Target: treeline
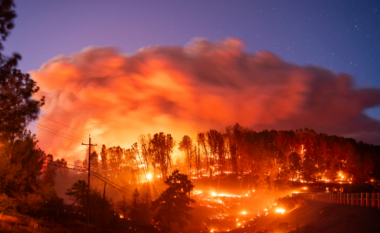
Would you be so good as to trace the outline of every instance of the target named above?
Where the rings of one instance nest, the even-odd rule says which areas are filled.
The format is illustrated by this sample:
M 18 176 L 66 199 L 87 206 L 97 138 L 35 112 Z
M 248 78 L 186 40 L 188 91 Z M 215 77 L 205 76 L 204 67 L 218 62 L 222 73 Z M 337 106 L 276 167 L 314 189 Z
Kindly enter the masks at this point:
M 131 147 L 126 149 L 119 146 L 107 148 L 104 144 L 99 154 L 96 151 L 91 154 L 91 170 L 114 181 L 118 184 L 123 185 L 130 183 L 140 183 L 146 181 L 151 177 L 154 178 L 161 178 L 164 180 L 172 169 L 173 162 L 172 160 L 175 147 L 175 142 L 173 138 L 170 134 L 158 133 L 160 134 L 148 135 L 141 135 L 139 138 L 139 143 L 134 143 Z M 88 162 L 86 159 L 83 163 L 83 167 L 87 167 Z
M 33 214 L 39 211 L 45 203 L 62 203 L 62 199 L 58 198 L 54 189 L 54 177 L 49 172 L 41 171 L 48 156 L 39 148 L 35 136 L 26 130 L 27 125 L 38 118 L 40 108 L 44 103 L 44 98 L 34 100 L 33 95 L 38 92 L 39 88 L 29 75 L 17 69 L 17 64 L 21 57 L 17 52 L 10 56 L 5 55 L 2 53 L 4 49 L 3 43 L 10 34 L 11 30 L 14 26 L 14 21 L 16 14 L 14 10 L 16 4 L 11 0 L 2 0 L 0 3 L 0 213 L 18 212 L 28 214 Z
M 305 182 L 327 180 L 327 181 L 366 182 L 372 179 L 380 179 L 379 167 L 380 163 L 380 146 L 369 145 L 362 142 L 357 142 L 353 139 L 317 133 L 309 129 L 303 129 L 286 131 L 266 130 L 259 132 L 236 125 L 227 127 L 223 131 L 211 130 L 199 133 L 193 138 L 185 135 L 177 146 L 170 134 L 159 133 L 152 135 L 140 135 L 138 143 L 133 144 L 131 148 L 125 149 L 118 146 L 107 148 L 104 144 L 99 155 L 95 152 L 91 155 L 93 169 L 98 172 L 121 184 L 126 183 L 137 183 L 146 181 L 150 173 L 155 179 L 160 178 L 164 179 L 172 168 L 174 160 L 173 153 L 177 148 L 180 152 L 181 160 L 186 161 L 186 169 L 191 176 L 196 179 L 206 176 L 211 178 L 216 175 L 224 176 L 228 174 L 240 176 L 244 175 L 249 176 L 253 186 L 270 185 L 277 181 L 285 182 L 298 181 Z

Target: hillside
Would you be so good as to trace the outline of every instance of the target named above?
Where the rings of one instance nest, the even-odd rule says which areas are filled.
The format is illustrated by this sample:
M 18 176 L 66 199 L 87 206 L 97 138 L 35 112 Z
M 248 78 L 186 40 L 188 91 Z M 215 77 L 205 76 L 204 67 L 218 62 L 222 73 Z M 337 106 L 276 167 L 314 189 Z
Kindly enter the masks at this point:
M 380 232 L 380 210 L 354 206 L 334 205 L 325 203 L 313 202 L 304 202 L 297 208 L 283 215 L 275 216 L 274 213 L 256 220 L 256 230 L 266 229 L 270 232 L 281 233 L 279 232 L 306 233 L 315 233 L 319 232 L 328 233 L 348 233 L 371 232 Z M 245 226 L 245 228 L 237 229 L 231 232 L 237 233 L 252 231 L 252 226 L 250 227 Z M 280 230 L 280 223 L 288 223 L 290 227 L 284 227 Z M 297 223 L 299 227 L 298 232 L 296 229 Z

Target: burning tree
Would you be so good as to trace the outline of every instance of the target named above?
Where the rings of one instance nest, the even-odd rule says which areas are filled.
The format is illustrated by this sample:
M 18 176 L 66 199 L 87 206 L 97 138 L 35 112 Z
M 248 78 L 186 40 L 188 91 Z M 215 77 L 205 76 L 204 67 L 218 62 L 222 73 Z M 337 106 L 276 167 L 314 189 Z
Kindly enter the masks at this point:
M 161 172 L 162 177 L 164 180 L 167 176 L 167 172 L 169 168 L 171 165 L 171 158 L 175 144 L 174 140 L 170 134 L 165 135 L 165 134 L 161 132 L 161 133 L 157 134 L 156 133 L 150 141 L 150 146 L 153 157 L 153 164 L 155 169 L 158 166 Z
M 170 232 L 171 228 L 171 222 L 176 222 L 181 229 L 188 224 L 188 222 L 191 218 L 189 212 L 193 208 L 189 205 L 196 202 L 190 198 L 190 191 L 195 187 L 185 174 L 180 174 L 178 170 L 175 170 L 172 175 L 167 178 L 165 182 L 169 187 L 162 193 L 158 199 L 152 202 L 152 206 L 153 210 L 158 209 L 156 216 L 154 217 L 155 221 L 159 221 L 162 228 L 167 228 Z
M 189 165 L 189 174 L 193 173 L 192 172 L 192 165 L 191 167 L 192 161 L 192 140 L 188 135 L 183 136 L 181 143 L 180 141 L 179 144 L 179 148 L 177 148 L 181 151 L 184 151 L 186 155 L 186 160 L 188 161 Z

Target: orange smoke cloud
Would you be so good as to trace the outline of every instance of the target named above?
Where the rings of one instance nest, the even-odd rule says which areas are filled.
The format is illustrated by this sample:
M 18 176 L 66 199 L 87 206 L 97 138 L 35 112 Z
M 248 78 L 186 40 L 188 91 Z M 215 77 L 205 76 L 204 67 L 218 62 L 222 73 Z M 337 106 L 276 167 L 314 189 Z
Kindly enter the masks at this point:
M 178 141 L 185 134 L 192 135 L 198 131 L 213 128 L 220 129 L 227 125 L 238 123 L 258 130 L 265 129 L 291 129 L 309 127 L 321 132 L 352 136 L 359 138 L 365 134 L 375 135 L 378 143 L 380 138 L 380 123 L 362 113 L 365 108 L 376 106 L 380 103 L 380 89 L 353 89 L 350 76 L 343 74 L 337 74 L 320 67 L 302 67 L 285 62 L 270 52 L 262 52 L 255 54 L 246 53 L 242 41 L 231 39 L 215 43 L 198 39 L 184 47 L 170 47 L 158 46 L 143 48 L 131 56 L 120 53 L 113 47 L 88 48 L 71 56 L 59 56 L 48 61 L 37 71 L 29 72 L 41 88 L 40 95 L 46 95 L 46 104 L 43 108 L 43 115 L 49 118 L 40 117 L 38 123 L 56 131 L 84 140 L 90 132 L 100 145 L 128 147 L 136 141 L 139 135 L 160 132 L 171 133 Z M 70 160 L 77 159 L 77 153 L 82 153 L 81 160 L 84 155 L 84 148 L 77 142 L 53 135 L 44 130 L 38 130 L 37 135 L 42 148 L 58 157 L 64 157 Z M 55 123 L 48 118 L 64 124 L 72 128 Z

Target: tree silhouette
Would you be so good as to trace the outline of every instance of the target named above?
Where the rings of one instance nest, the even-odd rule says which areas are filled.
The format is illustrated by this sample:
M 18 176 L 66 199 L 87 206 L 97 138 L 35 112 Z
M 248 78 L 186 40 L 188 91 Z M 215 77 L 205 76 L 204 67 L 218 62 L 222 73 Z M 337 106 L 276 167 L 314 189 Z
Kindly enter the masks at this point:
M 188 211 L 192 210 L 191 203 L 195 203 L 195 201 L 189 197 L 190 193 L 194 186 L 185 174 L 180 174 L 178 170 L 175 170 L 166 180 L 165 182 L 169 187 L 162 193 L 158 199 L 152 202 L 152 209 L 154 210 L 158 209 L 158 210 L 154 218 L 155 220 L 160 222 L 161 228 L 171 230 L 171 223 L 174 222 L 178 223 L 179 228 L 183 228 L 184 226 L 188 225 L 188 221 L 192 218 Z
M 192 140 L 189 136 L 185 135 L 184 137 L 183 135 L 182 141 L 179 142 L 179 147 L 177 148 L 181 151 L 184 151 L 186 156 L 186 159 L 189 165 L 189 174 L 193 173 L 192 172 L 192 159 L 193 155 L 192 150 Z
M 12 144 L 17 136 L 20 136 L 28 123 L 38 118 L 39 109 L 44 103 L 44 97 L 40 100 L 34 100 L 32 97 L 39 89 L 34 81 L 30 78 L 29 74 L 24 74 L 19 70 L 15 68 L 18 62 L 22 57 L 18 54 L 14 54 L 10 57 L 4 56 L 1 52 L 3 49 L 2 41 L 5 41 L 11 30 L 14 26 L 13 20 L 16 16 L 14 9 L 14 4 L 12 0 L 4 0 L 0 2 L 0 32 L 1 38 L 0 43 L 0 137 L 5 140 L 9 140 Z
M 289 168 L 292 178 L 294 178 L 295 174 L 300 171 L 301 165 L 301 159 L 299 155 L 295 152 L 292 152 L 289 156 Z M 298 176 L 297 178 L 299 178 Z
M 165 135 L 165 134 L 161 132 L 161 133 L 157 134 L 156 133 L 150 141 L 150 148 L 152 155 L 154 168 L 158 167 L 161 172 L 162 179 L 165 179 L 167 176 L 168 169 L 171 165 L 171 158 L 175 144 L 174 140 L 170 134 Z
M 74 206 L 76 204 L 81 207 L 84 207 L 85 203 L 86 205 L 87 195 L 87 184 L 85 180 L 78 180 L 77 182 L 73 184 L 73 186 L 69 189 L 67 190 L 65 194 L 71 198 L 74 202 L 73 201 Z
M 125 199 L 125 197 L 122 198 L 124 199 L 116 203 L 116 208 L 119 213 L 120 214 L 124 217 L 122 218 L 127 218 L 127 214 L 129 210 L 130 207 L 129 206 Z

